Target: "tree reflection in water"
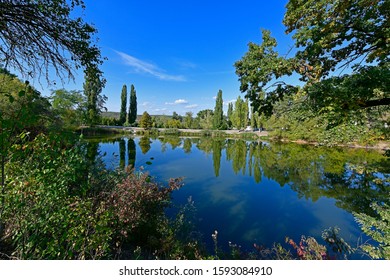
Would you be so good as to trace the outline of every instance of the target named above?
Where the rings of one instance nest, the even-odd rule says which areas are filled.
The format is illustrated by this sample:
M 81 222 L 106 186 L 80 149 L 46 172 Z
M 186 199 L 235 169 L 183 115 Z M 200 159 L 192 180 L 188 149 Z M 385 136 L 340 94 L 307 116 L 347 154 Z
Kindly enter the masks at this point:
M 189 155 L 195 147 L 206 154 L 212 154 L 215 177 L 220 176 L 221 161 L 225 157 L 230 163 L 235 174 L 239 173 L 253 177 L 256 183 L 260 183 L 263 178 L 271 179 L 278 183 L 281 187 L 288 186 L 297 193 L 299 197 L 315 201 L 322 197 L 334 198 L 337 206 L 349 212 L 365 213 L 374 216 L 375 214 L 370 206 L 372 202 L 389 203 L 390 180 L 389 159 L 379 152 L 374 150 L 341 148 L 335 147 L 330 148 L 310 145 L 267 143 L 259 141 L 249 141 L 230 139 L 208 138 L 192 138 L 164 137 L 157 140 L 161 142 L 161 152 L 166 153 L 168 143 L 173 151 L 179 148 Z M 124 167 L 125 159 L 126 140 L 127 148 L 128 164 L 135 165 L 136 159 L 136 144 L 133 138 L 124 139 L 108 140 L 108 142 L 119 142 L 120 167 Z M 137 143 L 144 155 L 151 149 L 151 139 L 147 137 L 141 137 Z M 91 142 L 88 151 L 92 155 L 97 153 L 96 143 Z

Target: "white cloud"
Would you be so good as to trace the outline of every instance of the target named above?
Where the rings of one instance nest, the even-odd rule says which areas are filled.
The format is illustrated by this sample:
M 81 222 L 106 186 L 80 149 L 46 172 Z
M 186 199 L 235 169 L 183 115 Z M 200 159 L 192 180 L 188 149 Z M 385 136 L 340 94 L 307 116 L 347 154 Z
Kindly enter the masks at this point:
M 193 104 L 185 106 L 185 108 L 189 109 L 196 108 L 200 105 L 197 104 Z
M 150 102 L 144 102 L 140 105 L 145 106 L 151 105 L 150 104 Z
M 184 104 L 188 104 L 188 101 L 184 99 L 178 99 L 173 102 L 165 102 L 165 105 L 173 105 Z
M 161 109 L 157 109 L 153 110 L 156 112 L 165 111 L 168 109 L 166 108 L 162 108 Z
M 183 99 L 178 99 L 177 101 L 176 99 L 174 103 L 177 104 L 186 104 L 189 102 L 187 100 Z
M 143 61 L 139 59 L 125 53 L 119 51 L 115 51 L 122 59 L 125 64 L 130 66 L 138 73 L 150 74 L 151 75 L 161 80 L 172 81 L 186 81 L 185 77 L 181 75 L 172 75 L 166 74 L 164 70 L 160 69 L 157 65 Z

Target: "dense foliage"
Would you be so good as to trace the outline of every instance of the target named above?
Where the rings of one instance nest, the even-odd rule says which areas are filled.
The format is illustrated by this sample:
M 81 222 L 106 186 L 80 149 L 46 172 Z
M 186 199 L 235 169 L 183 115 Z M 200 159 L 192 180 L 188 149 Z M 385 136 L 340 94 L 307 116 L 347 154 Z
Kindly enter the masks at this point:
M 64 141 L 61 135 L 42 135 L 29 142 L 26 137 L 17 145 L 13 145 L 13 157 L 7 164 L 7 187 L 3 194 L 3 214 L 1 218 L 4 223 L 1 239 L 2 247 L 9 250 L 0 252 L 12 258 L 23 259 L 73 259 L 134 258 L 134 253 L 128 250 L 141 246 L 146 252 L 158 249 L 159 239 L 164 237 L 162 231 L 166 230 L 162 224 L 167 223 L 163 209 L 169 205 L 170 193 L 181 186 L 180 180 L 172 180 L 168 188 L 160 186 L 151 180 L 147 174 L 135 173 L 132 169 L 127 173 L 120 170 L 109 172 L 95 161 L 93 154 L 94 146 L 78 141 Z
M 384 130 L 388 124 L 390 99 L 389 86 L 389 47 L 388 40 L 390 29 L 388 22 L 389 8 L 388 1 L 367 1 L 363 0 L 345 1 L 308 1 L 292 0 L 287 3 L 287 9 L 284 18 L 287 33 L 293 34 L 295 46 L 287 55 L 280 55 L 276 49 L 278 45 L 276 40 L 268 30 L 263 30 L 261 44 L 249 43 L 249 51 L 234 65 L 241 84 L 240 89 L 246 94 L 255 110 L 261 116 L 273 117 L 277 122 L 279 118 L 292 119 L 311 134 L 310 128 L 317 127 L 320 134 L 333 135 L 333 130 L 342 131 L 352 123 L 356 123 L 358 131 L 350 131 L 351 134 L 358 134 L 354 139 L 341 138 L 339 142 L 349 142 L 362 136 L 368 131 L 378 138 L 389 137 Z M 301 87 L 291 81 L 295 80 L 287 77 L 293 75 L 301 80 Z M 285 106 L 285 111 L 280 110 L 281 106 Z M 296 112 L 290 115 L 290 109 Z M 290 104 L 285 104 L 288 98 Z
M 76 129 L 83 124 L 86 119 L 86 107 L 87 109 L 86 97 L 79 91 L 71 90 L 73 91 L 68 91 L 64 89 L 59 89 L 52 92 L 50 99 L 54 113 L 59 116 L 60 121 L 62 126 L 66 129 Z

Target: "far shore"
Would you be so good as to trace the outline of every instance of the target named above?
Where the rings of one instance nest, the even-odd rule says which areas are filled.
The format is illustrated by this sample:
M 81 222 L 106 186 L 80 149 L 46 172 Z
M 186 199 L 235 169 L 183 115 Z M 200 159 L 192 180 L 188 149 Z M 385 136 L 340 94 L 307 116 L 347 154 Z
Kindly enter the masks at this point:
M 253 138 L 266 139 L 273 141 L 311 145 L 321 146 L 320 143 L 301 140 L 277 139 L 269 136 L 269 132 L 265 130 L 261 131 L 252 131 L 232 129 L 233 130 L 216 130 L 194 129 L 186 129 L 164 128 L 156 128 L 152 130 L 137 127 L 111 126 L 99 125 L 93 128 L 87 127 L 80 127 L 79 132 L 90 136 L 94 136 L 102 134 L 135 134 L 140 135 L 153 131 L 161 133 L 162 136 L 168 135 L 173 131 L 177 131 L 177 136 L 206 136 L 204 135 L 217 137 L 230 136 L 235 138 L 248 137 L 252 136 Z M 370 145 L 364 145 L 357 143 L 337 144 L 338 147 L 358 148 L 371 149 L 384 150 L 382 151 L 390 150 L 390 141 L 380 141 Z M 93 133 L 84 133 L 88 131 Z

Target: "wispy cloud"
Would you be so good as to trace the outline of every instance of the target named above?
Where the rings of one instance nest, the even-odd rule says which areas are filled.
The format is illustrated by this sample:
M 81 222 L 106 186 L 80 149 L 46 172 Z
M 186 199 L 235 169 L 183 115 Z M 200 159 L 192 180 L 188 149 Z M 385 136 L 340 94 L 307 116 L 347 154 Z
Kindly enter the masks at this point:
M 185 106 L 185 108 L 190 109 L 196 108 L 200 105 L 196 104 L 193 104 Z
M 165 102 L 166 105 L 173 105 L 184 104 L 188 104 L 188 101 L 184 99 L 178 99 L 173 102 Z
M 154 109 L 155 112 L 167 111 L 167 108 L 157 108 L 159 109 Z
M 186 81 L 185 77 L 181 75 L 174 75 L 166 74 L 164 70 L 159 68 L 157 65 L 147 62 L 141 60 L 137 58 L 127 54 L 119 51 L 115 51 L 122 59 L 125 64 L 132 67 L 137 73 L 142 73 L 151 75 L 161 80 L 172 81 Z
M 196 64 L 190 61 L 186 60 L 179 59 L 175 59 L 176 64 L 182 69 L 194 69 L 198 67 Z

